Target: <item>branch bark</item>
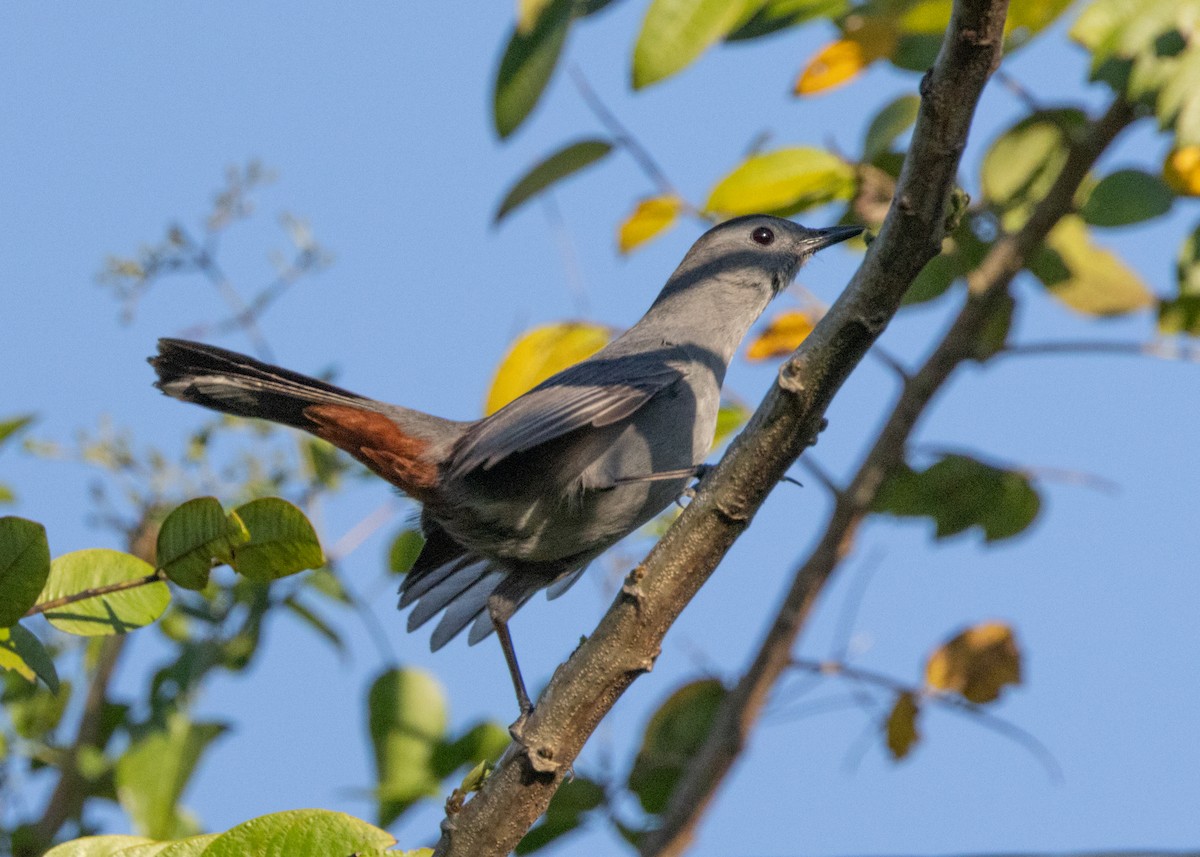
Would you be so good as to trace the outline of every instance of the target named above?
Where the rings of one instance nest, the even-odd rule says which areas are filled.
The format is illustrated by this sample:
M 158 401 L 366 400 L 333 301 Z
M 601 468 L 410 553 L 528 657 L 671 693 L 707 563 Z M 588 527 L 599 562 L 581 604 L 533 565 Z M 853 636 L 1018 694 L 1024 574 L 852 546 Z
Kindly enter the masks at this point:
M 594 634 L 557 670 L 523 729 L 523 745 L 511 745 L 477 796 L 444 821 L 435 855 L 442 857 L 502 857 L 510 852 L 544 810 L 591 732 L 634 679 L 651 668 L 667 630 L 750 522 L 767 495 L 818 433 L 829 401 L 896 312 L 903 294 L 927 261 L 940 251 L 947 203 L 981 90 L 999 62 L 1007 0 L 957 0 L 936 64 L 921 82 L 922 103 L 909 152 L 897 186 L 894 205 L 851 283 L 812 333 L 780 370 L 779 377 L 748 425 L 698 491 L 693 501 L 642 564 L 635 568 Z
M 858 528 L 869 512 L 885 477 L 902 462 L 908 440 L 923 414 L 954 371 L 964 363 L 979 358 L 979 339 L 994 315 L 1008 299 L 1008 286 L 1059 219 L 1073 210 L 1075 193 L 1100 154 L 1135 117 L 1132 108 L 1120 99 L 1075 142 L 1054 185 L 1019 232 L 998 240 L 975 271 L 968 276 L 968 295 L 964 305 L 937 347 L 917 372 L 908 379 L 879 436 L 846 489 L 836 495 L 835 504 L 820 541 L 796 573 L 792 584 L 751 665 L 719 708 L 706 743 L 695 756 L 675 790 L 659 828 L 645 838 L 640 847 L 642 857 L 673 857 L 684 852 L 704 811 L 744 747 L 775 683 L 791 663 L 791 652 L 818 596 L 850 548 Z
M 103 749 L 105 708 L 108 702 L 108 689 L 120 655 L 128 638 L 124 635 L 105 637 L 101 644 L 96 666 L 88 689 L 75 738 L 62 765 L 58 780 L 47 802 L 41 818 L 26 831 L 22 840 L 14 844 L 14 857 L 35 857 L 42 854 L 49 848 L 58 832 L 70 819 L 79 817 L 88 794 L 88 782 L 76 763 L 80 753 L 88 748 Z

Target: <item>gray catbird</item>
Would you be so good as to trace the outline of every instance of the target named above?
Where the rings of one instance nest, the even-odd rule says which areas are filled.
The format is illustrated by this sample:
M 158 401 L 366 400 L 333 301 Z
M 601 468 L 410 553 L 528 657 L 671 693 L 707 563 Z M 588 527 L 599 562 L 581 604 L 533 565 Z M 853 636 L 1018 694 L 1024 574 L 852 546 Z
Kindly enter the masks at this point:
M 416 604 L 407 621 L 410 632 L 444 610 L 430 642 L 435 651 L 472 623 L 470 645 L 497 631 L 524 718 L 531 709 L 507 626 L 508 619 L 537 591 L 548 586 L 550 598 L 564 591 L 594 558 L 663 509 L 682 493 L 710 450 L 725 371 L 740 342 L 772 298 L 789 285 L 801 265 L 816 251 L 861 233 L 860 227 L 807 228 L 773 216 L 751 215 L 716 225 L 697 240 L 642 319 L 595 355 L 555 375 L 483 420 L 458 422 L 365 398 L 321 381 L 215 347 L 176 339 L 159 340 L 159 355 L 150 359 L 165 394 L 237 416 L 262 418 L 304 430 L 339 447 L 423 505 L 421 524 L 427 542 L 402 585 L 400 607 Z

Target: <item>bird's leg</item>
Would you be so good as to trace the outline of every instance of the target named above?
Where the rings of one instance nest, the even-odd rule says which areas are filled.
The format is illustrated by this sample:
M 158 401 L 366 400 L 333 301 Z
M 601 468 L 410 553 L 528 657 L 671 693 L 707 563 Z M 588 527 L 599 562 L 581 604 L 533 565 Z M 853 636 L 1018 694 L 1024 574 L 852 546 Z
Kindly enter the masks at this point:
M 502 648 L 512 681 L 520 710 L 520 714 L 509 730 L 514 739 L 520 741 L 524 724 L 533 709 L 519 666 L 507 623 L 515 611 L 516 603 L 503 592 L 502 587 L 489 596 L 487 604 L 488 611 Z
M 676 499 L 676 505 L 683 506 L 682 500 L 686 497 L 689 501 L 694 499 L 698 485 L 710 472 L 715 469 L 716 465 L 705 463 L 701 463 L 693 468 L 689 475 L 696 481 L 684 489 Z

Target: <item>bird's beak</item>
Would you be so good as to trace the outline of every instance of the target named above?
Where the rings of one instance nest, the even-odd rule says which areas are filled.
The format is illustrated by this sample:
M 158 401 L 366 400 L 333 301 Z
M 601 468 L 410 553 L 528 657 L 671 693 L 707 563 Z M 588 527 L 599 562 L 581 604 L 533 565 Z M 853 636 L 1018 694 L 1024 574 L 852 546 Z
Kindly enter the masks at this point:
M 822 229 L 811 229 L 809 235 L 802 240 L 801 245 L 804 253 L 810 255 L 822 249 L 857 236 L 864 231 L 864 227 L 858 226 L 835 226 Z

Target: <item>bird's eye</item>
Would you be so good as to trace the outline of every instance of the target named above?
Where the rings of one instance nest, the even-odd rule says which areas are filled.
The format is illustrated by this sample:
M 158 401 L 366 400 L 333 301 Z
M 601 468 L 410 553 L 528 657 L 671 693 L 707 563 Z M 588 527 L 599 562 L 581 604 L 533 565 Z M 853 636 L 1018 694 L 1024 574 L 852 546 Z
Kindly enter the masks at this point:
M 760 245 L 765 246 L 769 245 L 775 240 L 775 234 L 769 227 L 758 227 L 752 232 L 751 236 L 752 240 Z

